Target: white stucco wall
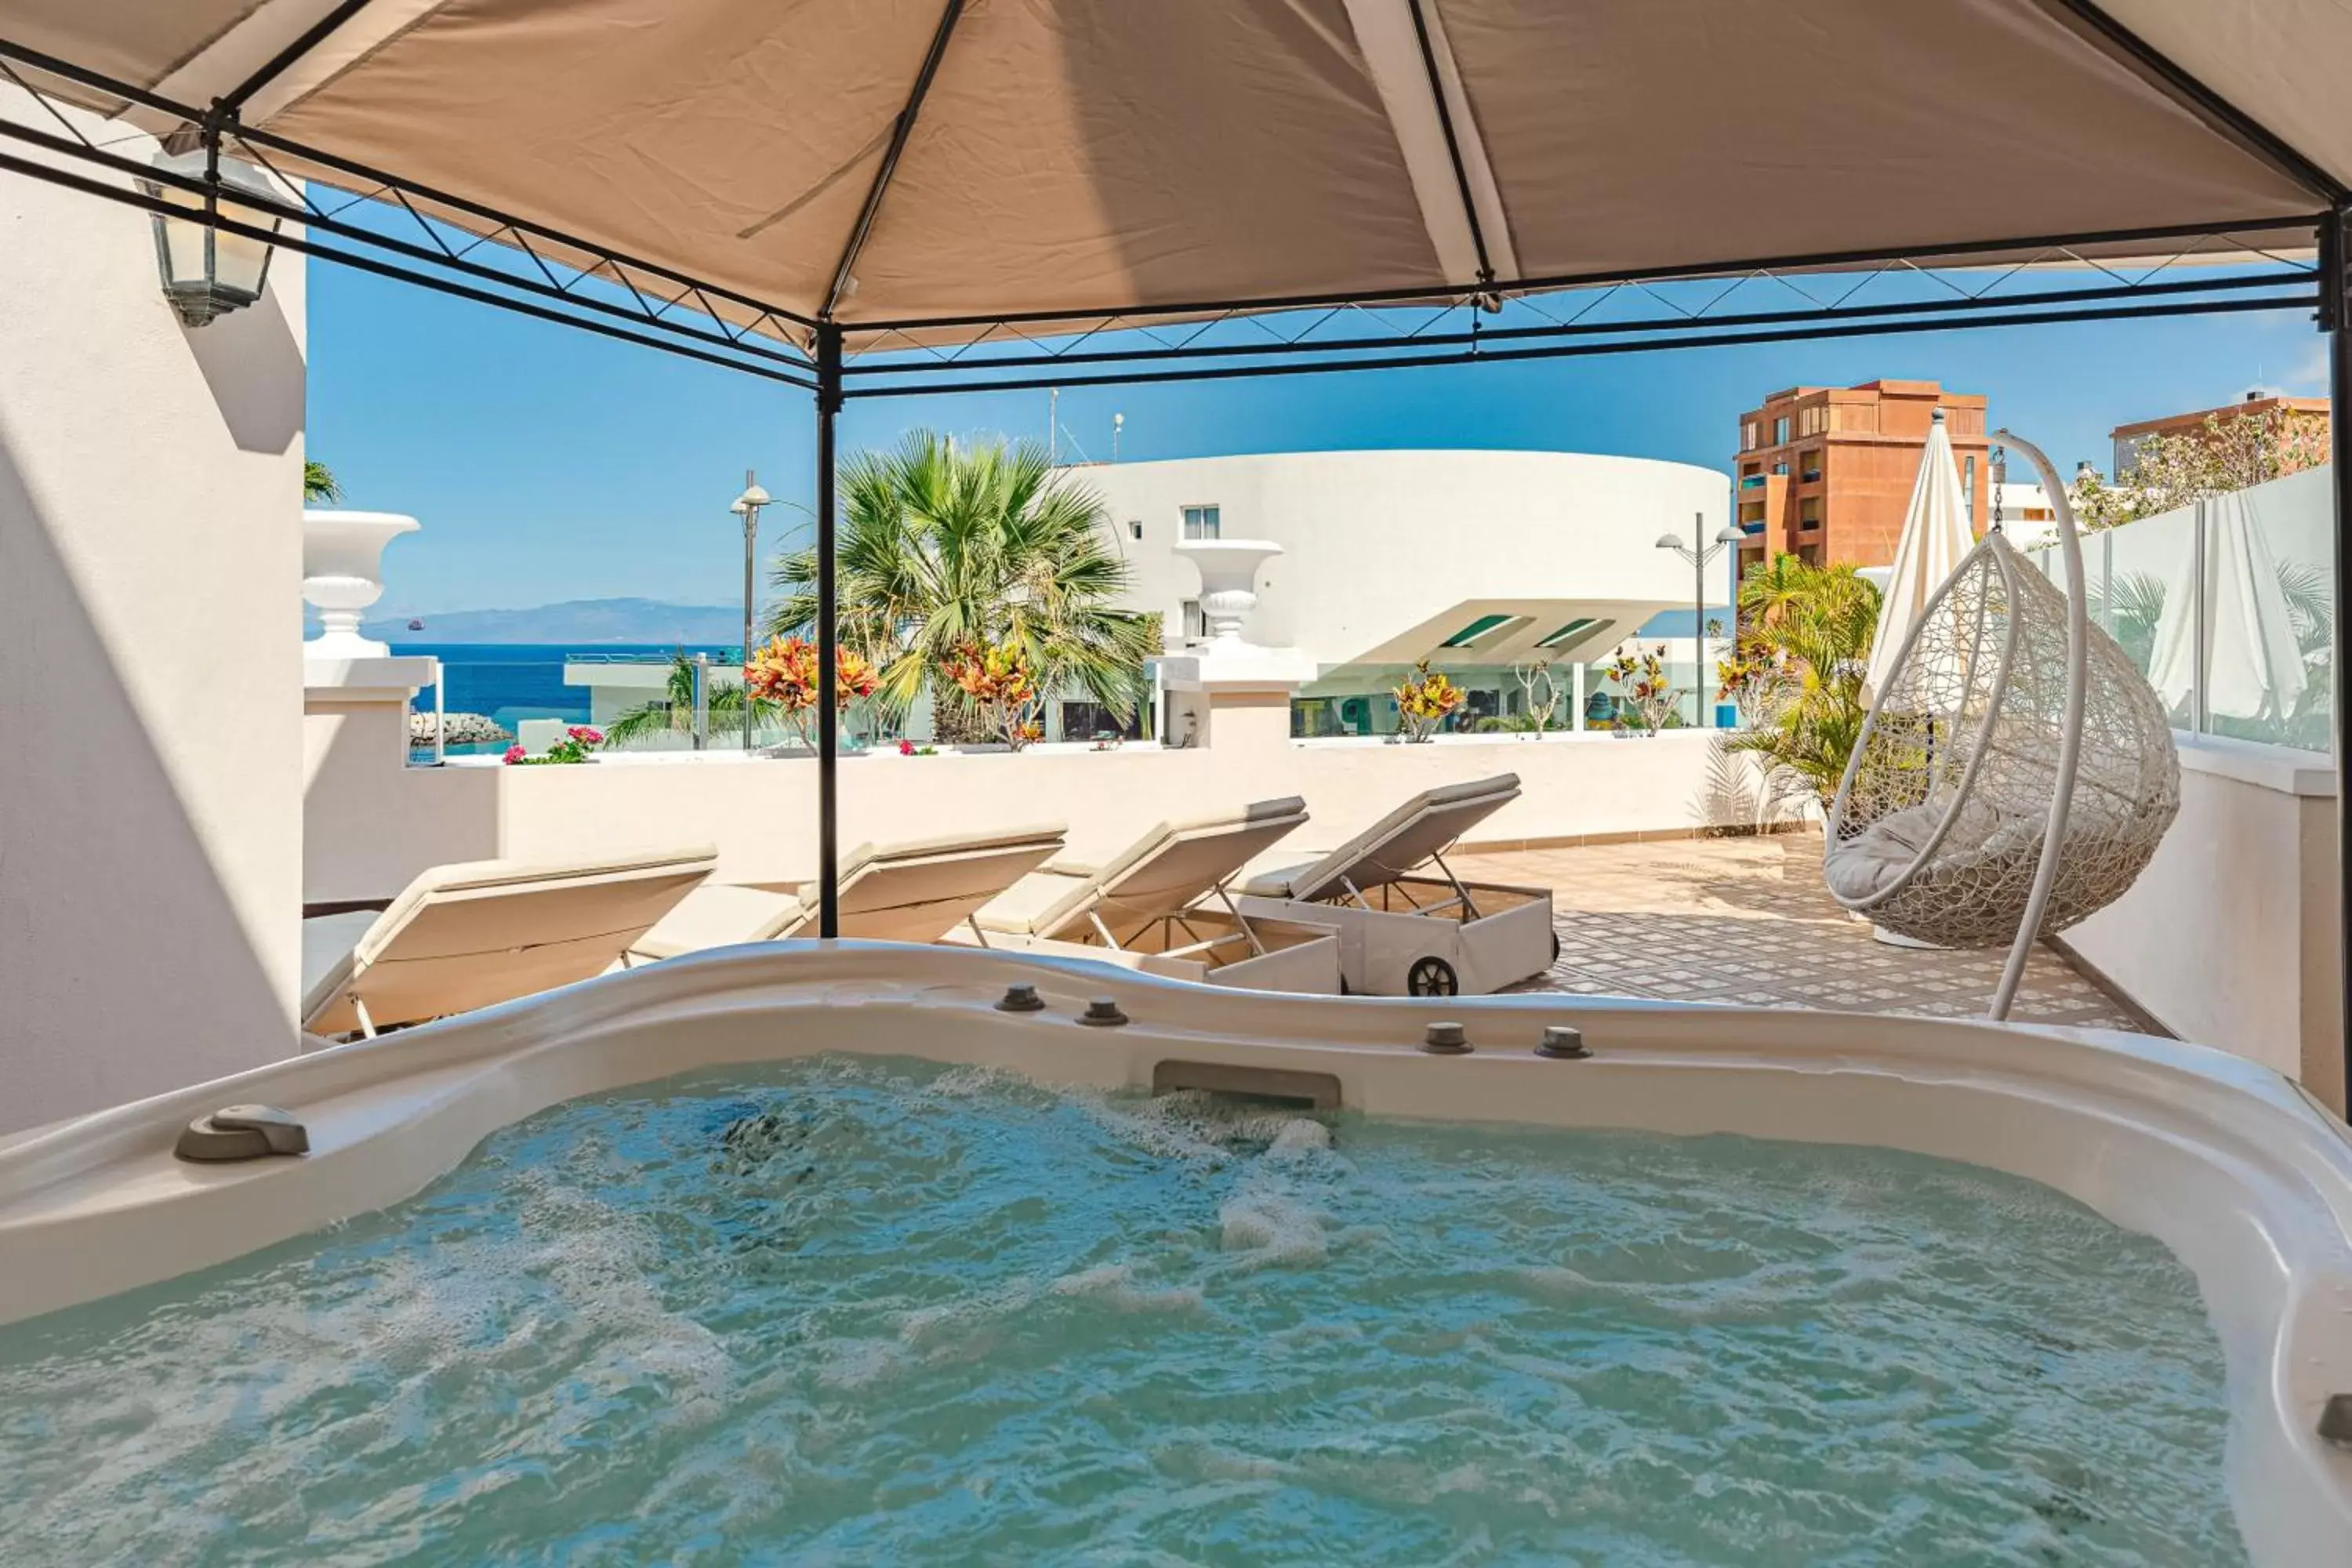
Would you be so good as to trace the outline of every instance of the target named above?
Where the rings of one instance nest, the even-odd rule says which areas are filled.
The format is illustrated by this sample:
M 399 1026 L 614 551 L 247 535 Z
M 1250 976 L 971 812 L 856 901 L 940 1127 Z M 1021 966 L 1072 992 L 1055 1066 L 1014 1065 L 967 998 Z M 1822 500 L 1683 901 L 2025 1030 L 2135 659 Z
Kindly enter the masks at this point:
M 299 524 L 305 346 L 303 258 L 280 252 L 262 304 L 190 333 L 162 299 L 149 219 L 133 209 L 0 174 L 0 1131 L 134 1098 L 291 1054 L 298 963 L 301 807 Z M 0 88 L 0 114 L 33 121 L 45 114 L 12 88 Z
M 1493 843 L 1664 831 L 1753 820 L 1753 801 L 1725 799 L 1716 788 L 1711 739 L 1692 731 L 1625 741 L 1610 736 L 1464 736 L 1412 746 L 1231 736 L 1219 729 L 1220 745 L 1188 751 L 1137 744 L 1108 752 L 1055 745 L 1014 754 L 861 755 L 842 762 L 843 845 L 1050 821 L 1066 823 L 1070 853 L 1094 857 L 1116 852 L 1157 822 L 1256 799 L 1299 794 L 1313 816 L 1276 854 L 1339 844 L 1419 790 L 1514 771 L 1522 778 L 1523 796 L 1479 826 L 1472 842 Z M 415 769 L 380 775 L 375 789 L 314 792 L 310 808 L 307 898 L 315 903 L 388 898 L 425 865 L 495 854 L 537 861 L 593 856 L 611 849 L 712 840 L 719 849 L 719 879 L 747 882 L 798 880 L 814 874 L 815 768 L 812 762 L 649 752 L 569 767 Z
M 2329 757 L 2209 737 L 2178 736 L 2184 764 L 2181 810 L 2150 866 L 2124 899 L 2065 933 L 2063 940 L 2169 1030 L 2187 1039 L 2228 1049 L 2294 1077 L 2338 1110 L 2344 1106 L 2342 1024 L 2337 964 L 2339 922 L 2336 885 L 2336 775 Z
M 1690 606 L 1695 588 L 1693 568 L 1654 543 L 1663 532 L 1709 537 L 1728 520 L 1728 479 L 1722 473 L 1688 465 L 1620 457 L 1536 451 L 1373 450 L 1250 455 L 1074 467 L 1070 478 L 1102 496 L 1116 540 L 1133 570 L 1132 606 L 1162 614 L 1171 634 L 1181 631 L 1180 604 L 1200 595 L 1197 570 L 1175 552 L 1186 505 L 1218 505 L 1223 539 L 1273 539 L 1286 550 L 1260 571 L 1259 601 L 1245 635 L 1259 644 L 1300 647 L 1325 667 L 1360 660 L 1434 617 L 1478 615 L 1531 599 L 1586 606 L 1546 613 L 1601 615 L 1622 623 L 1577 657 L 1595 659 L 1659 610 Z M 1708 575 L 1709 604 L 1723 603 L 1728 570 L 1721 562 Z M 1549 625 L 1528 631 L 1533 639 L 1558 628 Z M 1448 620 L 1437 640 L 1461 628 Z

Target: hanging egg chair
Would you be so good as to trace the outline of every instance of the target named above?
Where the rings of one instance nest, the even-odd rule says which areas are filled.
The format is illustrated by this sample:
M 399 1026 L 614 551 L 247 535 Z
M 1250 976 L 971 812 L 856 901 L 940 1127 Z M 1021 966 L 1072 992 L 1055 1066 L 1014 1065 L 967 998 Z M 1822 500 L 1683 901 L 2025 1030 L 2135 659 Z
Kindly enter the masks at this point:
M 2040 474 L 2056 515 L 2073 596 L 2032 567 L 1995 525 L 1927 602 L 1870 709 L 1825 824 L 1824 882 L 1841 906 L 1905 937 L 1944 948 L 2011 947 L 1990 1016 L 2006 1018 L 2033 943 L 2119 899 L 2147 864 L 2179 806 L 2179 765 L 2165 707 L 2120 646 L 2089 619 L 2080 588 L 2084 578 L 2080 544 L 2063 484 L 2041 450 L 2004 431 L 1994 438 L 2024 452 Z

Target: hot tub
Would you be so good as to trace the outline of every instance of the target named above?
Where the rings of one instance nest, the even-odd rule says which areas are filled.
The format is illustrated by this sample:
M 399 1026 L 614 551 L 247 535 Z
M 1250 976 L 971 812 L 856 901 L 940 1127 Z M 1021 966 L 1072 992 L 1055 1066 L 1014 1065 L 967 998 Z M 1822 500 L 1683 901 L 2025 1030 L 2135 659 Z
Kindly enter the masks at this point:
M 2352 1531 L 2352 1455 L 2319 1436 L 2328 1398 L 2352 1387 L 2352 1142 L 2291 1085 L 2235 1058 L 2164 1041 L 1925 1020 L 1518 996 L 1447 1001 L 1293 998 L 1203 989 L 1086 962 L 948 949 L 800 944 L 688 957 L 82 1119 L 0 1148 L 0 1441 L 22 1479 L 0 1489 L 6 1538 L 126 1555 L 301 1561 L 307 1530 L 351 1557 L 437 1550 L 472 1561 L 644 1559 L 649 1529 L 678 1560 L 733 1561 L 752 1551 L 900 1561 L 929 1544 L 963 1556 L 1426 1561 L 1439 1555 L 1817 1561 L 1842 1534 L 1882 1560 L 2230 1561 L 2339 1564 Z M 190 1120 L 239 1101 L 282 1105 L 306 1126 L 309 1153 L 219 1165 L 173 1157 Z M 1589 1058 L 1534 1053 L 1556 1025 L 1580 1029 Z M 1469 1054 L 1422 1050 L 1437 1021 L 1462 1024 Z M 1996 1529 L 2018 1462 L 2039 1491 Z M 449 1409 L 495 1417 L 480 1435 L 433 1429 Z M 570 1361 L 508 1384 L 536 1345 Z M 627 1448 L 643 1473 L 607 1471 L 603 1449 Z M 1025 984 L 1042 1007 L 999 1005 Z

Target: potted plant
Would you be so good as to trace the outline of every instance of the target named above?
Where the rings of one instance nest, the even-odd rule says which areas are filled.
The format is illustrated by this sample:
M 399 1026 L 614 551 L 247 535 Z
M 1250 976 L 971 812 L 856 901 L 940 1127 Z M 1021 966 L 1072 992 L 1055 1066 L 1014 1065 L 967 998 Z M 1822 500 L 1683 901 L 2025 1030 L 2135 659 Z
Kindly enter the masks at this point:
M 966 642 L 942 661 L 941 672 L 971 703 L 986 730 L 1008 750 L 1016 752 L 1043 737 L 1042 713 L 1045 699 L 1025 652 L 1017 642 L 1008 641 L 992 646 Z
M 1639 721 L 1639 726 L 1620 725 L 1617 734 L 1654 736 L 1675 718 L 1676 706 L 1675 691 L 1664 674 L 1664 647 L 1646 648 L 1632 642 L 1620 649 L 1608 669 Z
M 776 637 L 755 652 L 746 667 L 746 685 L 754 701 L 773 703 L 802 748 L 813 747 L 811 724 L 818 700 L 819 668 L 815 644 L 797 637 Z M 845 648 L 837 651 L 835 671 L 835 711 L 845 710 L 855 700 L 871 695 L 878 685 L 871 664 L 859 654 Z
M 1511 673 L 1522 690 L 1527 727 L 1539 738 L 1553 724 L 1558 709 L 1566 694 L 1556 674 L 1551 658 L 1548 656 L 1513 664 Z
M 1468 695 L 1442 671 L 1431 671 L 1426 658 L 1415 663 L 1413 676 L 1393 690 L 1408 744 L 1430 742 L 1441 723 L 1465 703 Z

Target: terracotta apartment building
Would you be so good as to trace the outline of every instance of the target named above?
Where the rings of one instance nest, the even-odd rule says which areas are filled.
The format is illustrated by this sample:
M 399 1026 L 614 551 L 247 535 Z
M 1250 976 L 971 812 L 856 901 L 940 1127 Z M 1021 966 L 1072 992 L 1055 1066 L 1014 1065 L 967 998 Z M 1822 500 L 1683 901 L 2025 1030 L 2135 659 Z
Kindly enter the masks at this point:
M 1741 547 L 1741 573 L 1774 553 L 1790 552 L 1815 564 L 1885 565 L 1893 560 L 1934 412 L 1942 407 L 1978 532 L 1987 526 L 1990 486 L 1985 396 L 1946 393 L 1938 382 L 1879 379 L 1847 388 L 1798 387 L 1776 393 L 1741 417 L 1735 513 L 1746 539 Z

